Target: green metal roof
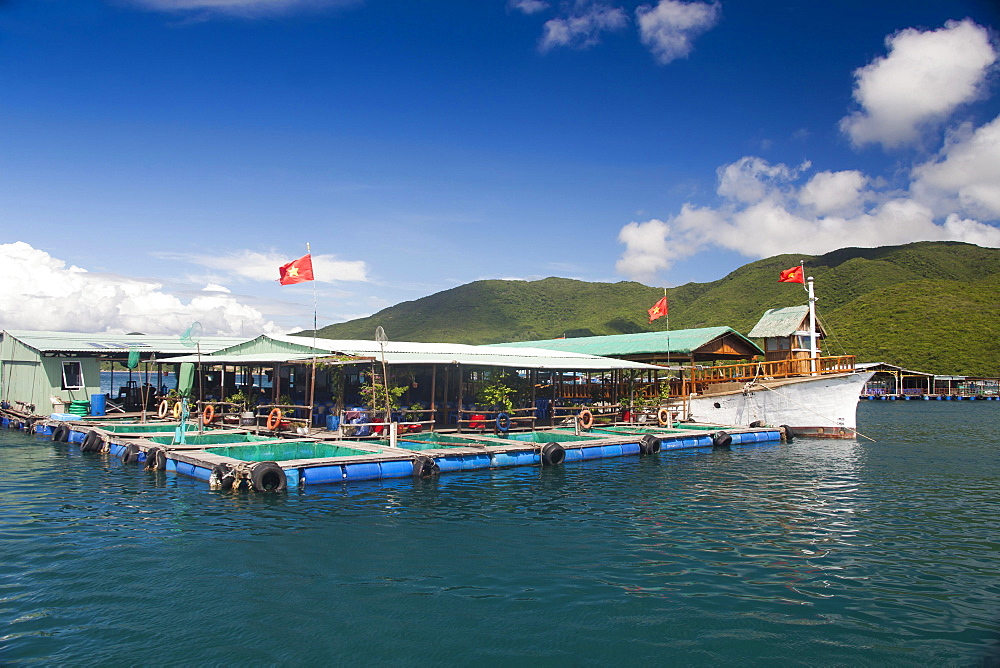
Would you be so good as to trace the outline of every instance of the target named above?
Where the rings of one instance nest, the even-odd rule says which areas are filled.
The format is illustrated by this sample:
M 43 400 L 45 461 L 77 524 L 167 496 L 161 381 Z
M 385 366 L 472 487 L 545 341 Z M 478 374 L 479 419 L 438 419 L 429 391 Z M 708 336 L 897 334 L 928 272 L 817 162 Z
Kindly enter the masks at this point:
M 136 335 L 105 333 L 88 333 L 41 331 L 5 330 L 2 335 L 12 337 L 24 345 L 41 353 L 85 353 L 97 356 L 127 355 L 130 349 L 136 348 L 143 352 L 181 354 L 193 352 L 197 347 L 182 343 L 180 335 Z M 220 337 L 204 336 L 197 341 L 202 353 L 212 352 L 247 340 L 247 337 Z
M 300 360 L 303 353 L 315 352 L 320 355 L 338 354 L 371 359 L 385 359 L 388 364 L 457 364 L 525 369 L 555 369 L 580 371 L 622 369 L 654 369 L 659 368 L 647 364 L 567 351 L 563 352 L 524 347 L 516 351 L 497 347 L 446 343 L 428 343 L 397 341 L 387 341 L 383 345 L 371 340 L 334 340 L 318 338 L 277 335 L 263 335 L 257 338 L 217 352 L 232 364 L 238 364 L 243 357 L 259 362 L 269 358 L 273 362 Z M 202 358 L 202 362 L 213 363 L 213 355 Z M 163 360 L 168 363 L 178 361 L 172 358 Z M 190 353 L 182 359 L 190 361 Z
M 529 347 L 610 357 L 625 357 L 637 355 L 662 354 L 691 355 L 708 344 L 726 335 L 730 335 L 740 338 L 756 354 L 765 354 L 753 342 L 729 327 L 709 327 L 668 331 L 532 341 L 514 342 L 494 345 L 505 347 Z
M 808 329 L 808 322 L 805 322 L 808 317 L 809 309 L 807 305 L 794 306 L 767 310 L 748 335 L 749 337 L 754 338 L 787 337 L 792 335 L 796 332 Z M 826 334 L 817 318 L 817 329 L 822 336 Z
M 315 357 L 321 360 L 326 364 L 330 363 L 326 353 L 321 353 L 317 355 L 306 353 L 253 353 L 241 354 L 228 352 L 197 355 L 186 355 L 177 357 L 163 358 L 162 362 L 171 364 L 180 363 L 199 363 L 213 365 L 253 366 L 261 365 L 266 366 L 277 363 L 286 364 L 297 362 L 307 362 Z M 354 363 L 358 360 L 348 360 L 342 363 Z

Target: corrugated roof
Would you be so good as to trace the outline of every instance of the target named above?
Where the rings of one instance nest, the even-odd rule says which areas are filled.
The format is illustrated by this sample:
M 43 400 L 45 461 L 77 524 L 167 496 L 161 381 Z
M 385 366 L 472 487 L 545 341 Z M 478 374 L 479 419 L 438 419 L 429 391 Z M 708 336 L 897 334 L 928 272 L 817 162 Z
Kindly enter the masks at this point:
M 882 362 L 872 362 L 870 363 L 856 363 L 855 368 L 860 371 L 871 371 L 904 372 L 911 375 L 928 376 L 933 376 L 934 374 L 906 369 L 902 367 Z
M 754 338 L 785 337 L 808 328 L 808 323 L 803 323 L 809 313 L 809 305 L 801 305 L 767 310 L 747 336 Z M 817 330 L 825 337 L 825 332 L 817 318 Z
M 120 353 L 127 353 L 133 347 L 145 352 L 175 354 L 187 354 L 193 350 L 194 346 L 182 344 L 180 335 L 135 335 L 104 333 L 83 333 L 13 330 L 5 330 L 4 335 L 13 337 L 28 347 L 43 353 L 50 352 L 88 353 L 96 355 Z M 202 353 L 208 353 L 246 341 L 248 337 L 216 337 L 204 336 L 197 341 Z
M 589 370 L 602 370 L 623 368 L 654 369 L 658 367 L 641 363 L 610 359 L 588 354 L 566 351 L 556 352 L 539 348 L 522 348 L 517 351 L 504 351 L 492 346 L 477 346 L 462 344 L 388 341 L 383 345 L 386 362 L 393 364 L 457 363 L 474 365 L 522 368 Z M 363 357 L 375 357 L 381 359 L 383 348 L 376 340 L 340 340 L 316 339 L 316 347 L 325 350 Z M 275 336 L 270 337 L 276 340 L 301 344 L 311 344 L 312 339 L 305 337 Z
M 395 365 L 406 364 L 458 364 L 515 368 L 578 370 L 643 369 L 659 369 L 652 365 L 572 352 L 562 352 L 532 348 L 520 348 L 515 351 L 496 347 L 446 343 L 428 343 L 388 341 L 384 345 L 385 362 Z M 335 340 L 316 338 L 315 349 L 321 354 L 338 354 L 381 359 L 384 350 L 377 341 L 365 340 Z M 269 335 L 257 338 L 262 342 L 267 339 L 296 346 L 312 347 L 313 341 L 311 337 Z M 298 353 L 259 353 L 274 358 Z M 219 352 L 223 355 L 229 355 L 229 351 L 224 349 Z
M 312 360 L 314 355 L 310 353 L 279 353 L 223 354 L 218 353 L 214 354 L 190 355 L 190 354 L 178 357 L 162 358 L 161 362 L 170 364 L 181 363 L 195 363 L 200 362 L 208 364 L 244 365 L 250 366 L 257 365 L 266 365 L 276 363 L 286 363 Z M 324 358 L 325 353 L 315 356 L 326 364 L 331 360 Z M 346 360 L 345 364 L 355 363 L 357 360 Z
M 733 335 L 743 340 L 750 349 L 760 351 L 756 354 L 763 354 L 756 345 L 730 327 L 710 327 L 667 331 L 531 341 L 496 344 L 492 347 L 534 347 L 557 351 L 585 353 L 592 355 L 622 357 L 649 354 L 666 354 L 687 355 L 725 335 Z

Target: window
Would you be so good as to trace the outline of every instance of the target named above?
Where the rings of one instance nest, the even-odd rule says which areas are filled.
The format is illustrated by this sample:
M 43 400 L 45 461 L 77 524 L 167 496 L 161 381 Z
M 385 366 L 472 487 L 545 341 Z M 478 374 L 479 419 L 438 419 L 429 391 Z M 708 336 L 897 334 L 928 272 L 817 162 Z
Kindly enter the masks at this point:
M 84 388 L 82 365 L 80 361 L 66 361 L 62 363 L 62 389 L 66 390 L 79 389 Z
M 765 339 L 766 347 L 767 352 L 768 351 L 790 350 L 790 337 L 774 337 Z

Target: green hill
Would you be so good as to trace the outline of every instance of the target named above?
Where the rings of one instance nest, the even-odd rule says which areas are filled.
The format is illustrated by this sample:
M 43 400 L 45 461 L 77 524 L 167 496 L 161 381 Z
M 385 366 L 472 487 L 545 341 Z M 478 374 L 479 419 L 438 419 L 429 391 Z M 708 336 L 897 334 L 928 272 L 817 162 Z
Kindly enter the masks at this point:
M 953 242 L 922 242 L 870 249 L 846 248 L 819 256 L 781 255 L 749 263 L 715 282 L 686 284 L 669 290 L 671 329 L 725 325 L 746 333 L 766 309 L 807 302 L 801 285 L 777 283 L 778 273 L 805 259 L 807 274 L 816 277 L 819 314 L 832 334 L 825 347 L 828 354 L 855 353 L 861 361 L 883 361 L 929 372 L 1000 376 L 1000 250 Z M 381 325 L 394 340 L 482 343 L 665 330 L 665 318 L 648 325 L 646 311 L 664 292 L 635 282 L 593 283 L 553 277 L 531 282 L 495 280 L 479 281 L 390 307 L 369 317 L 321 328 L 320 337 L 372 339 L 375 328 Z

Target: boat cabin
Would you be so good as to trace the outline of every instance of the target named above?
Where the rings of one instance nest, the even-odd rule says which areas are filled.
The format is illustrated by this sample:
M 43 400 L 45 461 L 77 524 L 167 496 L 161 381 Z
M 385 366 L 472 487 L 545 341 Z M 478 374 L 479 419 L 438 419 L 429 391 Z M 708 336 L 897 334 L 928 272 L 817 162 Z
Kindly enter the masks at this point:
M 790 362 L 788 371 L 806 374 L 811 372 L 810 358 L 812 358 L 810 340 L 809 306 L 805 305 L 767 310 L 747 336 L 762 339 L 766 362 Z M 820 342 L 827 334 L 817 317 L 816 322 L 816 358 L 821 356 L 821 347 Z

